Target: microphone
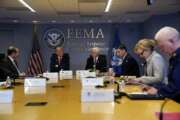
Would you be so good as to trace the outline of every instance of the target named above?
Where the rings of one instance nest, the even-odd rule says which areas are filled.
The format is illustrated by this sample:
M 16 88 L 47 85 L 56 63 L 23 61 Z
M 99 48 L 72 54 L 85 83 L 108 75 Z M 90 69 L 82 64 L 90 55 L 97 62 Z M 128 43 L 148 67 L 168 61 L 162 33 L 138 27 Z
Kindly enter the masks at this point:
M 115 96 L 116 100 L 118 98 L 122 98 L 120 97 L 125 96 L 128 95 L 124 92 L 121 92 L 120 89 L 119 85 L 122 84 L 120 82 L 116 81 L 115 80 L 115 84 L 117 84 L 117 90 L 116 88 L 117 93 L 116 91 Z
M 165 99 L 165 100 L 161 106 L 160 110 L 159 119 L 159 120 L 163 120 L 163 110 L 165 106 L 169 99 Z M 180 104 L 180 91 L 177 92 L 173 95 L 172 95 L 171 99 L 176 102 Z
M 165 105 L 168 101 L 168 99 L 165 99 L 161 106 L 159 116 L 159 120 L 163 120 L 163 110 Z

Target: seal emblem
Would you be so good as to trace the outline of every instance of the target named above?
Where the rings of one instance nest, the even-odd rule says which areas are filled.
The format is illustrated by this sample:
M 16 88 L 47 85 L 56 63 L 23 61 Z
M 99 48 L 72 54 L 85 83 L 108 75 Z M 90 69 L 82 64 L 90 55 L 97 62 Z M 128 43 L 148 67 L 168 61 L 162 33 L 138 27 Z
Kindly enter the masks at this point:
M 65 41 L 65 37 L 64 33 L 60 30 L 55 28 L 51 29 L 50 29 L 45 32 L 44 37 L 43 37 L 46 42 L 47 42 L 48 46 L 52 48 L 56 48 L 58 46 L 63 46 Z

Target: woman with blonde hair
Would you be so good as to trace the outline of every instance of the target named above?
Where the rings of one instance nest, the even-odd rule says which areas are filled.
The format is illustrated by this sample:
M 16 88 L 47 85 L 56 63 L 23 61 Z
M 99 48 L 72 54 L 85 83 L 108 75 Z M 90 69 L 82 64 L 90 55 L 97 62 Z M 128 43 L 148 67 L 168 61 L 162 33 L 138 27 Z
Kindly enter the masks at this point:
M 146 60 L 144 67 L 144 75 L 140 77 L 135 79 L 135 81 L 146 84 L 152 84 L 160 82 L 166 83 L 167 84 L 166 80 L 167 74 L 167 70 L 164 58 L 160 54 L 155 51 L 156 42 L 154 40 L 150 39 L 141 39 L 135 46 L 134 51 L 138 56 Z

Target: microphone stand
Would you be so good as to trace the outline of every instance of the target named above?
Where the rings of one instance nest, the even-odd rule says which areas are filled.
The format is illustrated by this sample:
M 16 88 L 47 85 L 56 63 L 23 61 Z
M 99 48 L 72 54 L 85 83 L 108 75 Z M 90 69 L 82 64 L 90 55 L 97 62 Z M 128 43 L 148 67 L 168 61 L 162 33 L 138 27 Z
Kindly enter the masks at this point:
M 159 120 L 163 120 L 163 110 L 165 106 L 169 99 L 165 99 L 165 100 L 161 106 L 159 117 Z M 179 101 L 180 95 L 180 91 L 176 92 L 170 99 L 171 99 L 176 102 L 179 103 L 180 103 L 180 99 Z
M 117 84 L 116 94 L 118 95 L 115 95 L 115 97 L 116 99 L 121 98 L 121 97 L 126 95 L 126 93 L 125 92 L 121 92 L 120 89 L 119 84 L 120 86 L 120 82 L 116 81 L 115 80 L 115 84 Z
M 159 116 L 159 120 L 163 120 L 163 110 L 165 106 L 168 101 L 168 99 L 165 99 L 161 106 Z

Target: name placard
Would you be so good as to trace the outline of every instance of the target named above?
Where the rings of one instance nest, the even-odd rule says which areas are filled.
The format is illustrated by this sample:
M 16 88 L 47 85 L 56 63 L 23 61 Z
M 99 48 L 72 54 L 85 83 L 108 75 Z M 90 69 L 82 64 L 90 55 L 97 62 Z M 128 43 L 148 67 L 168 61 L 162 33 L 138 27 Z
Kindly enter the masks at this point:
M 26 95 L 37 94 L 45 94 L 46 92 L 46 87 L 24 87 L 24 92 Z
M 0 107 L 0 114 L 10 115 L 13 114 L 13 103 L 4 103 L 6 104 L 1 104 Z
M 58 73 L 56 72 L 45 72 L 47 73 L 43 73 L 43 76 L 49 79 L 47 82 L 48 84 L 51 83 L 58 83 L 58 78 L 59 80 L 58 75 Z
M 24 87 L 45 87 L 46 85 L 46 79 L 44 78 L 25 78 Z
M 82 89 L 81 94 L 81 102 L 114 102 L 114 90 L 112 89 Z
M 96 77 L 96 72 L 91 72 L 87 71 L 89 72 L 84 72 L 80 73 L 80 80 L 84 79 L 82 78 L 91 77 Z
M 87 74 L 90 72 L 87 70 L 76 70 L 76 80 L 80 80 L 80 75 Z
M 12 103 L 13 101 L 13 90 L 4 90 L 0 91 L 0 103 Z
M 73 79 L 73 71 L 69 70 L 65 70 L 67 71 L 61 71 L 59 72 L 59 76 L 60 80 Z
M 90 86 L 95 86 L 99 85 L 103 86 L 104 84 L 104 78 L 102 77 L 89 78 L 85 78 L 83 77 L 81 82 L 83 87 Z

